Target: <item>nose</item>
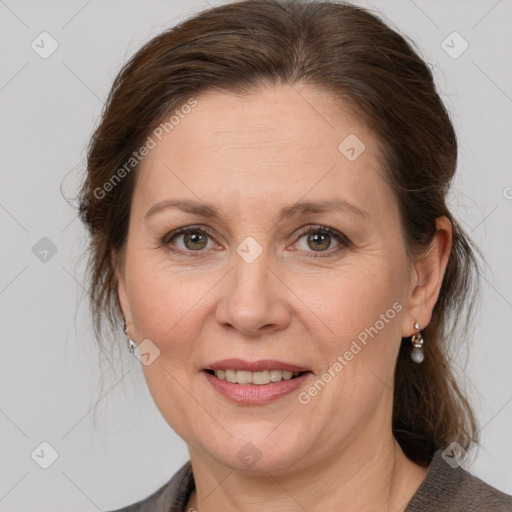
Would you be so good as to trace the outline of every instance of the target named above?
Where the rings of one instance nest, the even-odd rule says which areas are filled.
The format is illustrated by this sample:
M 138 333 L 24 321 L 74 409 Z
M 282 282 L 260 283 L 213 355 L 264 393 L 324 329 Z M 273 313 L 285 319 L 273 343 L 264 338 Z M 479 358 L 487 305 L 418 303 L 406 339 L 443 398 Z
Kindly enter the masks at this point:
M 290 311 L 287 296 L 290 292 L 278 275 L 269 265 L 268 251 L 263 251 L 255 261 L 249 262 L 235 254 L 233 267 L 226 278 L 222 296 L 216 309 L 216 319 L 222 327 L 235 330 L 248 336 L 255 337 L 275 332 L 288 327 L 290 320 Z

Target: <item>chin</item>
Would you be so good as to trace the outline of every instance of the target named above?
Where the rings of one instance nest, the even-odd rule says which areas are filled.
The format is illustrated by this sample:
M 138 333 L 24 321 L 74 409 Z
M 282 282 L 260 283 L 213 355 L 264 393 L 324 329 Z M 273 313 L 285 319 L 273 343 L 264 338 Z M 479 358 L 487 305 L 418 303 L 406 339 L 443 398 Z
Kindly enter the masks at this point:
M 204 450 L 208 452 L 213 459 L 234 471 L 249 473 L 278 473 L 287 471 L 300 463 L 306 455 L 306 448 L 303 440 L 292 442 L 289 438 L 285 439 L 275 436 L 271 439 L 261 435 L 261 429 L 259 435 L 251 436 L 250 434 L 240 435 L 235 438 L 231 438 L 227 445 L 220 443 L 210 446 L 203 446 Z

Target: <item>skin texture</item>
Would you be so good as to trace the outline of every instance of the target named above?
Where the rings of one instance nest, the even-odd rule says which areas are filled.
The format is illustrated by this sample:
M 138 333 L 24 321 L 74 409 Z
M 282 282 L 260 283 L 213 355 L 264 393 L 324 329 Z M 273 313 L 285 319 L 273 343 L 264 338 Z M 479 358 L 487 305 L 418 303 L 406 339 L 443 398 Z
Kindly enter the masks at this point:
M 119 294 L 130 338 L 138 343 L 148 338 L 161 352 L 151 365 L 142 367 L 149 390 L 164 419 L 188 444 L 197 487 L 188 505 L 202 511 L 309 510 L 403 510 L 427 472 L 407 459 L 394 440 L 391 429 L 393 373 L 402 337 L 412 336 L 416 319 L 423 329 L 428 323 L 439 292 L 451 246 L 451 226 L 447 218 L 440 218 L 430 252 L 412 262 L 407 258 L 395 195 L 380 174 L 377 138 L 358 118 L 326 92 L 298 85 L 263 88 L 249 95 L 209 92 L 196 97 L 198 105 L 167 134 L 141 163 L 133 198 L 126 252 L 118 270 Z M 297 401 L 297 391 L 264 405 L 243 405 L 229 401 L 212 388 L 201 369 L 223 358 L 276 359 L 308 367 L 313 373 L 299 391 L 307 390 L 345 352 L 364 329 L 374 325 L 397 302 L 402 307 L 307 405 Z M 307 200 L 325 200 L 335 198 L 349 201 L 368 214 L 365 219 L 348 212 L 310 213 L 278 220 L 279 209 Z M 175 209 L 164 210 L 145 220 L 145 213 L 158 201 L 180 198 L 213 204 L 222 211 L 222 219 L 209 218 Z M 365 150 L 352 162 L 337 147 L 351 133 L 365 143 Z M 192 241 L 181 235 L 161 241 L 174 229 L 199 224 L 214 233 Z M 318 241 L 298 232 L 302 228 L 318 228 L 310 235 L 323 234 L 318 225 L 330 227 L 351 240 L 347 247 L 333 237 Z M 250 235 L 263 250 L 256 260 L 249 264 L 235 250 Z M 250 468 L 236 455 L 249 442 L 262 454 L 260 460 Z

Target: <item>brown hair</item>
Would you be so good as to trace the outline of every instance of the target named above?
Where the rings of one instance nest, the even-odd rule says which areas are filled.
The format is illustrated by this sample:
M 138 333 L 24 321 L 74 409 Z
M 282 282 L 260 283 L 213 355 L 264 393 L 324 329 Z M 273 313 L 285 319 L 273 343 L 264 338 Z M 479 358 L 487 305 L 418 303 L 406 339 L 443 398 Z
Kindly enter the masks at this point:
M 428 464 L 435 450 L 456 441 L 466 450 L 477 437 L 474 415 L 453 374 L 448 347 L 466 307 L 466 314 L 461 337 L 467 333 L 478 287 L 479 270 L 475 256 L 479 252 L 448 210 L 445 199 L 456 168 L 457 139 L 448 114 L 436 90 L 431 71 L 405 38 L 367 10 L 350 4 L 326 1 L 268 0 L 252 0 L 236 2 L 206 10 L 153 38 L 134 55 L 116 77 L 99 124 L 88 146 L 87 173 L 80 190 L 79 213 L 90 234 L 88 276 L 95 333 L 101 348 L 104 335 L 118 332 L 123 319 L 117 294 L 114 254 L 122 254 L 126 244 L 131 201 L 136 175 L 136 165 L 111 187 L 104 186 L 144 143 L 150 132 L 167 116 L 196 94 L 213 89 L 236 93 L 258 90 L 263 85 L 307 84 L 328 92 L 353 106 L 375 133 L 382 149 L 382 164 L 386 178 L 395 192 L 399 206 L 405 243 L 409 255 L 424 254 L 433 238 L 436 218 L 445 215 L 453 224 L 453 246 L 437 303 L 430 324 L 423 330 L 425 359 L 422 364 L 411 363 L 409 338 L 403 340 L 396 366 L 393 419 L 394 435 L 409 458 L 423 465 Z

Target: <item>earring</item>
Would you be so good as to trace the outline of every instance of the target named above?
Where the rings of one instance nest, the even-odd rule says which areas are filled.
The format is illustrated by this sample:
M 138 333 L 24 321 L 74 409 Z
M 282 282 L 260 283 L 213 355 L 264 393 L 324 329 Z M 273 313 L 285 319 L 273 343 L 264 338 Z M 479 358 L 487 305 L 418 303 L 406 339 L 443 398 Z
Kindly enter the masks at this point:
M 424 354 L 422 348 L 424 341 L 422 337 L 420 329 L 420 325 L 418 321 L 415 321 L 414 327 L 418 332 L 412 335 L 411 340 L 413 347 L 411 354 L 411 359 L 415 362 L 419 364 L 424 360 Z
M 129 351 L 133 354 L 134 350 L 136 347 L 137 346 L 135 342 L 134 342 L 128 337 L 127 332 L 127 324 L 125 320 L 124 322 L 123 331 L 124 333 L 127 337 L 127 342 Z

